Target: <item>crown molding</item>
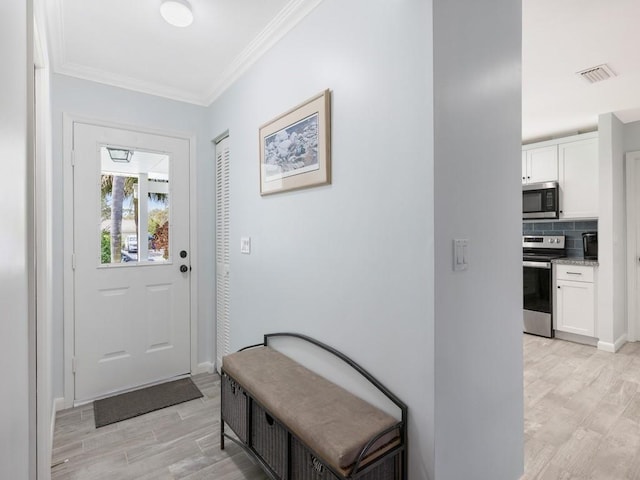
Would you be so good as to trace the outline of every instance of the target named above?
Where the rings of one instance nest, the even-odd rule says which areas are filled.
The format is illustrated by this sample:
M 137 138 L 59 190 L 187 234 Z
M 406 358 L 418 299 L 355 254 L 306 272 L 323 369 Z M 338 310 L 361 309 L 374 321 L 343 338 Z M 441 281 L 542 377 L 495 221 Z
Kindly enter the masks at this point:
M 169 99 L 202 106 L 209 106 L 205 102 L 203 96 L 191 91 L 167 86 L 163 84 L 156 83 L 138 79 L 102 70 L 71 63 L 66 63 L 58 69 L 57 73 L 125 89 L 147 94 L 163 97 Z
M 62 0 L 36 0 L 45 2 L 48 14 L 48 37 L 51 55 L 50 59 L 52 72 L 104 84 L 201 106 L 208 106 L 212 103 L 276 43 L 323 1 L 321 0 L 290 0 L 285 6 L 231 63 L 221 76 L 219 81 L 208 91 L 192 91 L 168 86 L 163 84 L 146 81 L 107 71 L 73 63 L 66 60 Z
M 221 80 L 212 88 L 206 98 L 206 103 L 210 105 L 263 55 L 276 43 L 322 2 L 322 0 L 291 0 L 234 60 L 221 76 Z
M 50 67 L 50 53 L 49 40 L 47 36 L 48 29 L 46 8 L 44 4 L 43 0 L 34 0 L 33 5 L 34 28 L 35 58 L 36 68 L 49 69 Z
M 60 66 L 64 64 L 65 53 L 64 30 L 61 0 L 38 0 L 39 4 L 44 4 L 44 8 L 47 20 L 46 25 L 47 43 L 49 47 L 49 56 L 50 66 L 53 72 L 58 72 Z

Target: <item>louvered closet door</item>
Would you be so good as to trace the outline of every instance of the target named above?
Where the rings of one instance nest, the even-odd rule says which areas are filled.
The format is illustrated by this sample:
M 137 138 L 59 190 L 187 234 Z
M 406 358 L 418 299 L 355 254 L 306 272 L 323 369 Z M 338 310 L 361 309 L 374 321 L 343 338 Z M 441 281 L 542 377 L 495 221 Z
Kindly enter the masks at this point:
M 229 162 L 230 158 L 229 145 L 229 138 L 226 137 L 216 144 L 216 356 L 218 372 L 222 364 L 222 357 L 230 351 L 230 328 L 229 313 L 230 293 L 229 270 L 229 225 L 230 221 L 229 202 Z

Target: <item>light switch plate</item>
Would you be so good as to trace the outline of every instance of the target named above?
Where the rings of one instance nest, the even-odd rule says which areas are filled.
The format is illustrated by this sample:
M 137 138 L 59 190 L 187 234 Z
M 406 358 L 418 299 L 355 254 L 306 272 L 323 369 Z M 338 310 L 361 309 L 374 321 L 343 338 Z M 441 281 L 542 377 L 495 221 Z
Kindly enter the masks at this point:
M 468 269 L 468 249 L 469 239 L 453 239 L 453 271 L 463 271 Z
M 251 252 L 251 238 L 249 237 L 241 237 L 241 248 L 240 250 L 242 254 L 250 254 Z

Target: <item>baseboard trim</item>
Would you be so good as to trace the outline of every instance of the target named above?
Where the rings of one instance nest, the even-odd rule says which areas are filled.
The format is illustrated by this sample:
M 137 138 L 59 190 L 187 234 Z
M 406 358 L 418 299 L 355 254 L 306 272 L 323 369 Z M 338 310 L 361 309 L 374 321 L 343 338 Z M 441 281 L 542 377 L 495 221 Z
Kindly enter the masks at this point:
M 64 405 L 64 398 L 59 397 L 53 399 L 52 403 L 50 425 L 50 445 L 51 451 L 53 448 L 53 444 L 57 412 L 63 409 Z
M 608 342 L 598 341 L 597 346 L 598 350 L 599 350 L 611 353 L 615 353 L 615 344 L 610 342 Z
M 611 353 L 616 353 L 628 340 L 626 332 L 618 338 L 614 343 L 598 341 L 597 348 L 600 350 L 605 351 Z
M 213 373 L 213 363 L 211 362 L 205 362 L 198 364 L 196 369 L 192 373 L 192 375 L 195 375 L 205 373 Z
M 555 330 L 554 334 L 555 338 L 576 343 L 593 346 L 597 346 L 598 342 L 596 338 L 591 337 L 577 334 Z
M 62 397 L 55 399 L 56 403 L 56 411 L 72 408 L 74 407 L 73 400 L 73 398 L 68 399 L 65 397 Z
M 628 342 L 628 335 L 625 333 L 616 340 L 615 345 L 615 351 L 617 352 L 624 344 Z

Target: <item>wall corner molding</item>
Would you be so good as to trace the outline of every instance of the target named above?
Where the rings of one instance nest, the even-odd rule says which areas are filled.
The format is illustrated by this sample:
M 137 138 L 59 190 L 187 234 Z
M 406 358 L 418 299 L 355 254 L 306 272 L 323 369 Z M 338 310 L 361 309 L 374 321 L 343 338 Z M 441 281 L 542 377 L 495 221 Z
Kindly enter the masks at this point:
M 206 97 L 205 104 L 210 105 L 264 54 L 324 0 L 291 0 L 234 60 L 222 75 L 221 81 L 213 87 Z
M 214 372 L 214 366 L 212 362 L 206 361 L 208 362 L 205 362 L 199 363 L 192 373 L 192 375 L 196 375 L 204 373 L 208 373 L 210 374 Z
M 600 350 L 611 353 L 616 353 L 627 341 L 627 335 L 626 333 L 617 338 L 613 343 L 609 342 L 598 341 L 597 346 L 598 350 Z

